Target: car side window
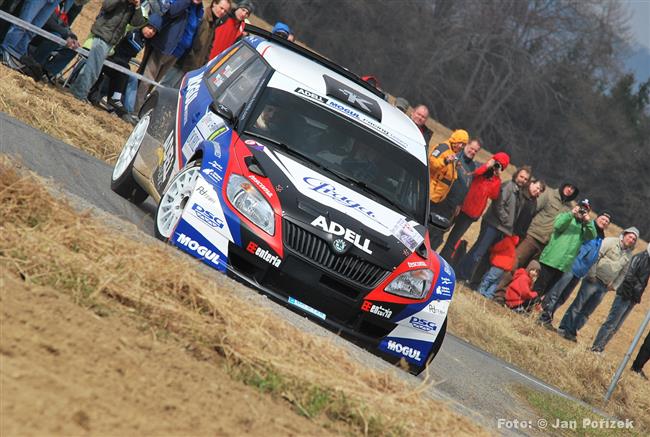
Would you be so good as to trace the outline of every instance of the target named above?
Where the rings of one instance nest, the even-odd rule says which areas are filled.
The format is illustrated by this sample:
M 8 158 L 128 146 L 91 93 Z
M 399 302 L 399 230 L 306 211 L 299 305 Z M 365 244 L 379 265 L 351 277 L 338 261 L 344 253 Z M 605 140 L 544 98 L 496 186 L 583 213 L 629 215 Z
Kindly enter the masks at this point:
M 261 59 L 257 59 L 246 68 L 217 98 L 217 102 L 229 107 L 233 114 L 238 114 L 241 110 L 246 102 L 250 99 L 256 87 L 259 83 L 267 69 L 266 65 Z
M 244 45 L 238 48 L 236 52 L 231 55 L 224 63 L 220 65 L 213 71 L 211 71 L 207 83 L 213 95 L 218 96 L 228 87 L 231 82 L 231 79 L 239 73 L 251 58 L 252 59 L 255 55 L 254 51 L 248 47 Z

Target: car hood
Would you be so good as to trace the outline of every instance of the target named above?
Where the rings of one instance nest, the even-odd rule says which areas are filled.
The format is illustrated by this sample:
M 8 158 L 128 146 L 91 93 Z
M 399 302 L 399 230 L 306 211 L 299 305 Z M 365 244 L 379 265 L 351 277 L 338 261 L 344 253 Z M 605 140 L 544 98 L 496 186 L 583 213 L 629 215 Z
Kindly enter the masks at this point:
M 371 194 L 350 187 L 344 182 L 310 164 L 277 149 L 265 146 L 257 141 L 249 139 L 245 142 L 270 180 L 279 198 L 284 219 L 332 243 L 339 238 L 348 242 L 350 251 L 387 268 L 394 268 L 422 244 L 426 231 L 425 227 L 373 199 Z

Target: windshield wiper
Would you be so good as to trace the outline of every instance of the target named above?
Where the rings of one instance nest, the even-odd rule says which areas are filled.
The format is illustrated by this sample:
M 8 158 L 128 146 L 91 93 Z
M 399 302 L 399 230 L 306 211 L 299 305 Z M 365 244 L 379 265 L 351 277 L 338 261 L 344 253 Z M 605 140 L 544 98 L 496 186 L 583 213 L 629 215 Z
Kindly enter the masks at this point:
M 340 177 L 338 173 L 332 170 L 327 168 L 317 161 L 293 149 L 286 144 L 260 134 L 254 133 L 249 131 L 245 131 L 244 133 L 261 139 L 269 142 L 277 146 L 288 153 L 298 157 L 321 169 L 334 175 Z
M 385 201 L 397 209 L 403 214 L 408 217 L 412 217 L 412 214 L 408 212 L 399 205 L 395 203 L 392 199 L 378 191 L 372 188 L 364 182 L 357 180 L 337 171 L 333 170 L 328 170 L 340 178 L 348 182 L 381 199 Z

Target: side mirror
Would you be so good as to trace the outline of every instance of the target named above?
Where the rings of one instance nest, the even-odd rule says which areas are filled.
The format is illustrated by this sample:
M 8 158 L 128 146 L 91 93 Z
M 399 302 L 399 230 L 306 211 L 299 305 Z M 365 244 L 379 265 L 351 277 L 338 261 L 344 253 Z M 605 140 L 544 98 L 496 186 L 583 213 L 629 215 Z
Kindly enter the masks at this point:
M 210 106 L 210 110 L 221 117 L 226 121 L 230 123 L 234 122 L 234 116 L 232 110 L 226 106 L 220 103 L 213 102 Z
M 446 218 L 436 213 L 432 212 L 431 211 L 429 220 L 430 224 L 439 229 L 443 231 L 445 231 L 449 228 L 451 224 L 448 218 Z

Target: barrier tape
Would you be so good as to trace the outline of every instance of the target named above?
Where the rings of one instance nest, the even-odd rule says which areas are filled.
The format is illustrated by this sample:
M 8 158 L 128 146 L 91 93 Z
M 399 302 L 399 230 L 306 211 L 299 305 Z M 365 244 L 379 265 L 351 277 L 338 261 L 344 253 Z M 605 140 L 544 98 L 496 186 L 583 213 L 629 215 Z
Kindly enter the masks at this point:
M 62 46 L 66 46 L 67 42 L 65 39 L 46 31 L 32 24 L 10 14 L 4 11 L 0 10 L 0 18 L 11 23 L 12 24 L 27 30 Z M 169 88 L 149 78 L 143 76 L 108 60 L 105 60 L 103 65 L 127 75 L 155 86 L 163 88 Z M 76 49 L 69 49 L 86 58 L 88 57 L 89 50 L 80 47 Z

